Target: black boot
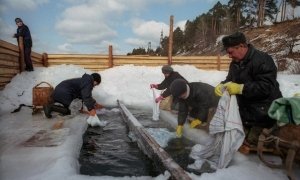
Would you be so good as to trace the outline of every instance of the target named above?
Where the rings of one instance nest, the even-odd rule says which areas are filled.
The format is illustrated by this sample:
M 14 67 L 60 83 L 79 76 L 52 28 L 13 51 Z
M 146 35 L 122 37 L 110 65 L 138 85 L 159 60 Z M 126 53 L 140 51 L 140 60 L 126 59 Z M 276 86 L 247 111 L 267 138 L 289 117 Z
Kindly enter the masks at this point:
M 52 113 L 52 108 L 53 104 L 46 104 L 48 105 L 44 105 L 43 108 L 45 115 L 47 118 L 52 118 L 51 111 Z
M 63 115 L 63 116 L 68 115 L 72 114 L 71 113 L 69 109 L 65 107 L 57 105 L 53 105 L 51 108 L 51 110 L 59 113 Z

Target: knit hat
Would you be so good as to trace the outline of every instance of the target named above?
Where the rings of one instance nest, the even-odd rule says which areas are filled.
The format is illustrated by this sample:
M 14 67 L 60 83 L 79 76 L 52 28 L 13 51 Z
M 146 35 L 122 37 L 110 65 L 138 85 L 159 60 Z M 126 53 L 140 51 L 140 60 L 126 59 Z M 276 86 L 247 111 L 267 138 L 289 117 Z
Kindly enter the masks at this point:
M 181 79 L 177 79 L 173 81 L 170 86 L 170 91 L 173 97 L 178 97 L 180 96 L 187 91 L 187 82 L 185 80 Z
M 99 85 L 101 82 L 101 78 L 100 74 L 96 73 L 92 73 L 91 76 L 92 76 L 94 81 L 96 81 Z
M 21 18 L 15 18 L 15 22 L 18 23 L 19 22 L 23 22 Z
M 242 43 L 246 43 L 246 39 L 245 35 L 241 32 L 236 32 L 236 33 L 223 37 L 222 40 L 223 45 L 224 49 L 222 50 L 225 50 L 230 47 L 232 47 L 238 45 Z
M 168 74 L 172 72 L 173 72 L 173 68 L 169 65 L 164 65 L 162 68 L 162 73 L 164 74 Z

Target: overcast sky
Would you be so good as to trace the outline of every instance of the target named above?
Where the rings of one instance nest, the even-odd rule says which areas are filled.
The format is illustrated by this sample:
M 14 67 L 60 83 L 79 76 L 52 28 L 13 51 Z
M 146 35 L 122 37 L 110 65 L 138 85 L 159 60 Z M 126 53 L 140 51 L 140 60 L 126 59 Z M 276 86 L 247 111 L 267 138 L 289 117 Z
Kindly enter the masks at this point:
M 137 0 L 63 0 L 59 1 L 41 0 L 1 0 L 0 13 L 0 39 L 16 44 L 16 40 L 11 38 L 16 30 L 15 17 L 21 17 L 26 25 L 30 28 L 34 42 L 33 50 L 38 52 L 59 53 L 68 53 L 72 52 L 77 53 L 102 53 L 107 54 L 109 45 L 113 45 L 114 54 L 126 54 L 134 48 L 142 47 L 147 49 L 149 41 L 153 50 L 159 45 L 160 36 L 162 31 L 164 36 L 168 36 L 169 30 L 170 15 L 174 15 L 174 29 L 179 26 L 183 29 L 186 20 L 193 20 L 199 15 L 206 12 L 213 7 L 217 0 Z M 221 0 L 222 3 L 227 3 L 228 0 Z
M 113 45 L 113 54 L 126 54 L 132 51 L 132 49 L 141 47 L 147 49 L 150 41 L 152 49 L 156 49 L 159 45 L 161 32 L 163 32 L 163 36 L 168 36 L 169 32 L 170 15 L 174 15 L 174 28 L 179 27 L 183 30 L 185 24 L 187 20 L 191 21 L 203 13 L 205 13 L 214 6 L 217 0 L 61 0 L 57 1 L 53 0 L 0 0 L 0 39 L 16 44 L 16 39 L 12 38 L 17 28 L 14 19 L 18 17 L 22 18 L 25 24 L 30 28 L 33 40 L 33 50 L 40 53 L 87 53 L 108 54 L 108 45 Z M 295 12 L 296 16 L 300 16 L 300 7 Z M 223 4 L 227 4 L 228 0 L 219 0 Z

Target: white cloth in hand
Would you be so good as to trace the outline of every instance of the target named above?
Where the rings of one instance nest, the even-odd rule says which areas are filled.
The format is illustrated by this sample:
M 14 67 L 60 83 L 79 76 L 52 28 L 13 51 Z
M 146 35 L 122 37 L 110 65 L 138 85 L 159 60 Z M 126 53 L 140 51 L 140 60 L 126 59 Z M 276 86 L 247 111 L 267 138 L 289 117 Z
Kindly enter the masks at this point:
M 159 106 L 160 102 L 156 103 L 155 100 L 157 97 L 156 92 L 154 88 L 152 88 L 153 94 L 153 114 L 152 118 L 154 121 L 158 121 L 159 119 L 159 112 L 160 114 Z
M 93 116 L 89 116 L 88 120 L 87 118 L 87 123 L 93 127 L 96 126 L 106 126 L 107 125 L 107 121 L 101 121 L 98 117 L 97 115 Z

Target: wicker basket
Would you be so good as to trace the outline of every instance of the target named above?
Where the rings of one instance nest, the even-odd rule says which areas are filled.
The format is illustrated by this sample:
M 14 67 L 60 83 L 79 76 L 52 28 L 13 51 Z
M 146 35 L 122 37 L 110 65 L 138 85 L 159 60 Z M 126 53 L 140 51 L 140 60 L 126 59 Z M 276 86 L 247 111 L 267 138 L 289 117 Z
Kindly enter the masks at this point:
M 52 99 L 51 95 L 53 91 L 53 87 L 48 83 L 43 81 L 35 86 L 32 91 L 32 100 L 33 108 L 34 112 L 37 108 L 42 108 L 44 104 L 52 103 L 53 100 Z M 44 83 L 48 85 L 47 87 L 39 87 L 39 86 Z

